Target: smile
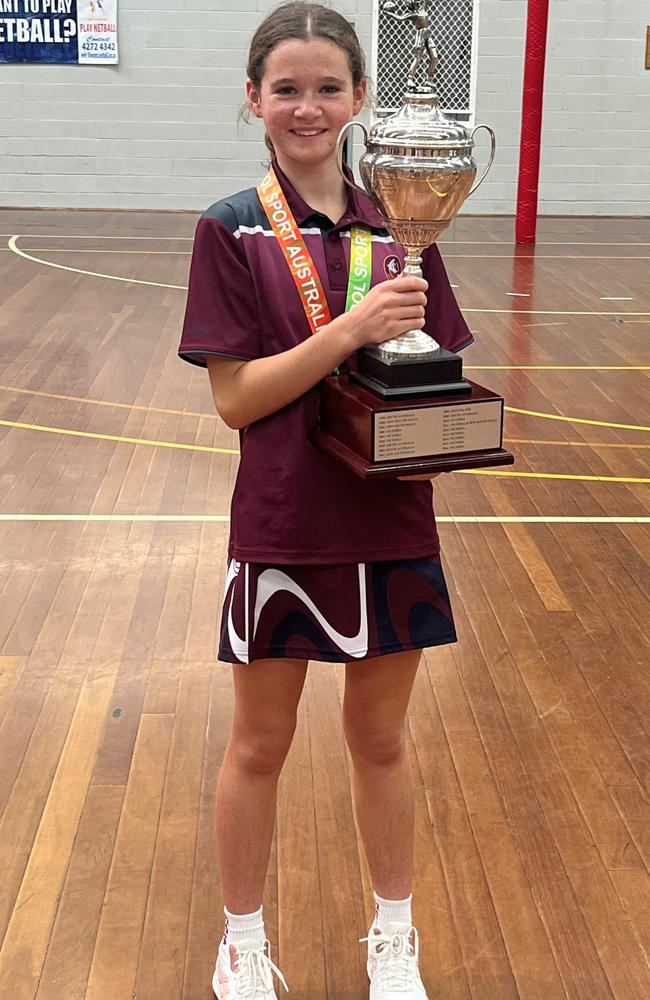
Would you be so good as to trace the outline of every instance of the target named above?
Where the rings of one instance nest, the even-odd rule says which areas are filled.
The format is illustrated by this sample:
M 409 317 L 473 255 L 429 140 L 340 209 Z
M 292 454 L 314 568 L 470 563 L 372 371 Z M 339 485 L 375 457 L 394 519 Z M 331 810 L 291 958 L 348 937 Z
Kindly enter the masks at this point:
M 310 137 L 322 134 L 327 130 L 325 129 L 293 129 L 290 131 L 294 134 L 305 137 Z

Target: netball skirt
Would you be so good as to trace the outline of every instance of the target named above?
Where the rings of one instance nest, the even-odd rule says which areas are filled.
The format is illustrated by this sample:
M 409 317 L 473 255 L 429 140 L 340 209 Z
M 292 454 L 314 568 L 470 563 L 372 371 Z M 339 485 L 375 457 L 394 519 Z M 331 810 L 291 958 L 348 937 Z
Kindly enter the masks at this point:
M 220 660 L 235 663 L 248 663 L 259 659 L 286 658 L 333 662 L 345 662 L 365 659 L 399 651 L 453 643 L 456 636 L 447 589 L 440 561 L 436 556 L 406 560 L 324 566 L 267 565 L 230 560 L 227 571 L 218 655 Z

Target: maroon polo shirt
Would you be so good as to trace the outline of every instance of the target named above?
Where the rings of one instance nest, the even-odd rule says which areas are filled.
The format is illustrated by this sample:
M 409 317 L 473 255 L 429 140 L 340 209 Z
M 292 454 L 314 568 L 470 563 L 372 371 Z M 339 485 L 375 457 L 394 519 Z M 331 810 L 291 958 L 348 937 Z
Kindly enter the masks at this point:
M 365 481 L 313 445 L 309 436 L 317 421 L 319 388 L 315 387 L 287 406 L 240 431 L 241 459 L 231 505 L 230 556 L 240 561 L 286 564 L 334 564 L 412 558 L 439 553 L 430 482 Z M 254 187 L 212 205 L 199 220 L 194 239 L 186 312 L 179 350 L 180 358 L 206 368 L 206 354 L 249 360 L 285 352 L 312 335 L 297 289 Z M 372 231 L 372 285 L 385 281 L 394 270 L 394 257 L 403 262 L 404 252 L 383 227 L 368 198 L 348 189 L 348 209 L 337 224 L 307 205 L 274 161 L 274 169 L 316 266 L 334 319 L 345 311 L 350 251 L 350 228 L 353 223 L 366 224 Z M 429 284 L 425 329 L 443 346 L 456 351 L 473 341 L 457 304 L 436 246 L 425 251 L 422 271 Z M 350 369 L 353 357 L 341 367 Z

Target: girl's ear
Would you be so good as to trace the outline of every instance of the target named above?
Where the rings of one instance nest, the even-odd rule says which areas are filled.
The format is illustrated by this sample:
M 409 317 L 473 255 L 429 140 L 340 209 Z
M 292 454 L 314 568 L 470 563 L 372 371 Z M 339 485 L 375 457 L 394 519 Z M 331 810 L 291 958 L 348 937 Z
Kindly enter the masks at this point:
M 248 105 L 251 110 L 256 117 L 263 118 L 260 100 L 262 99 L 259 91 L 249 79 L 246 84 L 246 93 Z
M 364 105 L 366 100 L 367 88 L 367 78 L 363 77 L 358 87 L 354 87 L 353 98 L 353 114 L 356 115 L 360 112 Z

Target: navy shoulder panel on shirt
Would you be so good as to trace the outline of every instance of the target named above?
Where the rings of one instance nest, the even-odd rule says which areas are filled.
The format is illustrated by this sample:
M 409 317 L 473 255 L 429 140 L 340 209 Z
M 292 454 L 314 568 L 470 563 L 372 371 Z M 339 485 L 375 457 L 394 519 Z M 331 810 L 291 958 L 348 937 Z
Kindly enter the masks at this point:
M 208 208 L 203 214 L 202 219 L 215 219 L 221 222 L 233 233 L 241 226 L 252 227 L 266 223 L 266 216 L 260 203 L 256 188 L 249 188 L 219 201 Z

